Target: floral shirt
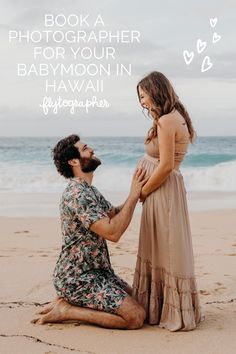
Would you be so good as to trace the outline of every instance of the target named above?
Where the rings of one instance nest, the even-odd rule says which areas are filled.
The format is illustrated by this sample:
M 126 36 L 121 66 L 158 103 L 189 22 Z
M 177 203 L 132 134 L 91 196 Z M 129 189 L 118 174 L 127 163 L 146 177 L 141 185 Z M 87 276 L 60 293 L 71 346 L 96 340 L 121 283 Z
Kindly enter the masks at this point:
M 99 309 L 110 312 L 114 312 L 127 295 L 124 289 L 127 285 L 123 280 L 116 276 L 111 266 L 106 240 L 101 237 L 90 230 L 91 224 L 103 218 L 108 217 L 108 213 L 112 210 L 112 206 L 94 186 L 90 186 L 85 180 L 72 177 L 62 196 L 60 207 L 62 234 L 62 249 L 53 274 L 55 287 L 58 295 L 65 298 L 71 303 L 82 306 Z

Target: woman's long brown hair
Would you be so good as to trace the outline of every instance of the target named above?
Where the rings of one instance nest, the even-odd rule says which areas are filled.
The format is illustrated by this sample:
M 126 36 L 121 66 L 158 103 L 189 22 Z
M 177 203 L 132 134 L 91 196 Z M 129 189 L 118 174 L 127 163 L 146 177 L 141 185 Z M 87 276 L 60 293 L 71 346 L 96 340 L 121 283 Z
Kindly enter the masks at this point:
M 137 91 L 140 102 L 139 92 L 138 88 L 141 87 L 150 97 L 154 105 L 152 111 L 155 115 L 152 128 L 149 130 L 148 135 L 146 139 L 146 143 L 150 142 L 151 139 L 157 136 L 157 131 L 158 121 L 160 117 L 171 112 L 175 108 L 184 118 L 188 128 L 190 141 L 193 142 L 196 135 L 189 115 L 183 104 L 181 102 L 169 80 L 160 72 L 154 71 L 142 79 L 137 85 Z

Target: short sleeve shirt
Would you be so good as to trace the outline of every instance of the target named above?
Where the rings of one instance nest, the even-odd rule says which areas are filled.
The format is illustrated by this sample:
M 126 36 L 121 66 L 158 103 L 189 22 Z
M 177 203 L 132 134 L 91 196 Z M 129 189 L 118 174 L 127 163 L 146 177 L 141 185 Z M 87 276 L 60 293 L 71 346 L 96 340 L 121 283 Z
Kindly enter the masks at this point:
M 62 235 L 62 248 L 54 273 L 54 277 L 66 282 L 77 282 L 83 278 L 83 274 L 95 270 L 109 270 L 111 267 L 106 241 L 101 237 L 90 230 L 91 224 L 103 218 L 108 217 L 108 213 L 112 210 L 112 206 L 95 187 L 90 185 L 84 180 L 76 177 L 71 179 L 62 196 L 60 207 Z

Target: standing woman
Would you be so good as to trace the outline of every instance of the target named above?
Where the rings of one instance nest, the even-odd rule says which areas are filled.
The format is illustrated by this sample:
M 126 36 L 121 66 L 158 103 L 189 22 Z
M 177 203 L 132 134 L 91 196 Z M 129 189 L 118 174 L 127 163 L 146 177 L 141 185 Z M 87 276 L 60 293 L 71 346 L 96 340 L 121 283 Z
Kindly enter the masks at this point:
M 139 163 L 139 167 L 144 168 L 149 179 L 142 189 L 141 199 L 143 202 L 138 253 L 133 285 L 133 294 L 137 301 L 145 308 L 148 324 L 156 324 L 171 331 L 194 329 L 201 320 L 200 308 L 194 271 L 194 261 L 188 211 L 186 197 L 186 192 L 182 175 L 179 169 L 186 153 L 189 144 L 194 138 L 194 130 L 189 115 L 180 101 L 168 79 L 161 72 L 152 72 L 138 83 L 137 88 L 139 100 L 143 108 L 147 109 L 153 120 L 153 126 L 149 131 L 145 140 L 145 147 L 146 153 Z

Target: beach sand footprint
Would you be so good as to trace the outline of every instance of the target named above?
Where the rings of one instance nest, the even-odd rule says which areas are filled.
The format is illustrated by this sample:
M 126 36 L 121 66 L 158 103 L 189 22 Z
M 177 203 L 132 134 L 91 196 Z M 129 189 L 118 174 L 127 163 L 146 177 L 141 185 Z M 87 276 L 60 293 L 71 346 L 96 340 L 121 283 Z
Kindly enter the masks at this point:
M 69 321 L 63 321 L 65 322 L 51 323 L 44 323 L 43 325 L 46 329 L 47 330 L 63 330 L 79 326 L 81 325 L 81 322 Z M 31 320 L 30 323 L 37 326 L 38 325 L 42 325 L 39 323 L 40 317 L 38 317 Z
M 214 284 L 218 286 L 219 287 L 217 287 L 213 289 L 213 293 L 216 293 L 221 292 L 228 289 L 227 288 L 227 287 L 224 286 L 224 284 L 218 281 L 219 282 L 214 282 Z
M 16 231 L 13 233 L 18 234 L 27 234 L 31 231 L 26 230 L 22 230 L 24 231 Z
M 201 290 L 199 291 L 201 295 L 204 295 L 207 296 L 212 294 L 208 291 L 203 289 L 199 289 Z

